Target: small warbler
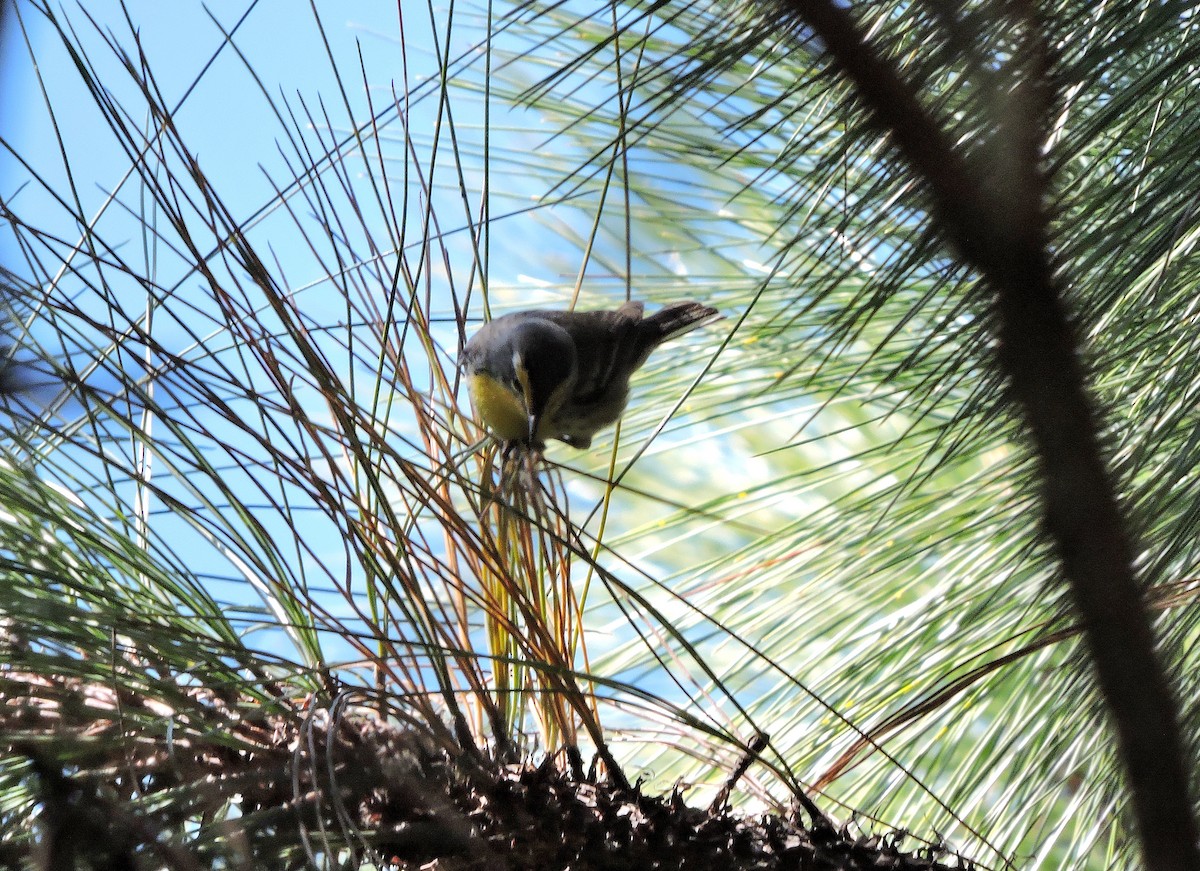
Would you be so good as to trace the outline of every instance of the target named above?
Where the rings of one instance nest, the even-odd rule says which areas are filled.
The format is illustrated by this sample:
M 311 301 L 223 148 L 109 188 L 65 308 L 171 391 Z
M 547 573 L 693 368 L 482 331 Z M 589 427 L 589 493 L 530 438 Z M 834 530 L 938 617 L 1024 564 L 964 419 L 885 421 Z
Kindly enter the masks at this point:
M 476 413 L 499 439 L 542 448 L 547 439 L 558 439 L 578 449 L 588 448 L 596 432 L 616 422 L 627 405 L 630 377 L 662 342 L 719 317 L 718 310 L 693 301 L 674 303 L 644 318 L 642 302 L 630 301 L 616 309 L 580 312 L 535 310 L 513 313 L 489 321 L 471 337 L 459 358 Z

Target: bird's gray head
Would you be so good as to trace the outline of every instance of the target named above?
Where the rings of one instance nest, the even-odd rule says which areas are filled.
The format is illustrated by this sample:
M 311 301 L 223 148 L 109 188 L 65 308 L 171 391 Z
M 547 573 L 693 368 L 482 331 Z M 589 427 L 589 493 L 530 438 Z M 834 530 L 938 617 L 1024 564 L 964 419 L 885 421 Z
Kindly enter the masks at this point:
M 521 321 L 514 326 L 509 345 L 512 351 L 512 365 L 525 396 L 530 425 L 530 440 L 536 442 L 539 424 L 545 415 L 553 412 L 569 393 L 576 374 L 576 350 L 574 342 L 565 329 L 550 321 L 535 318 Z

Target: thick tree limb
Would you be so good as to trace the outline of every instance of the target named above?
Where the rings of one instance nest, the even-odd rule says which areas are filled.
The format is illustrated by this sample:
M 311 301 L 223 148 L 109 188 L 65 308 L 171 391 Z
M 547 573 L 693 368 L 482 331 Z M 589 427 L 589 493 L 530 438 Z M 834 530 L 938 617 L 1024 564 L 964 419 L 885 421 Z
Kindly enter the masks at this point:
M 1155 649 L 1153 632 L 1133 566 L 1133 550 L 1100 447 L 1098 415 L 1087 392 L 1076 333 L 1069 322 L 1047 244 L 1039 118 L 1020 116 L 1030 105 L 1034 116 L 1049 104 L 1048 61 L 1031 11 L 1013 25 L 1026 33 L 1025 56 L 1014 60 L 1015 89 L 1003 106 L 1014 113 L 998 120 L 992 143 L 982 143 L 970 154 L 961 153 L 918 99 L 916 90 L 867 43 L 845 5 L 829 0 L 763 0 L 818 34 L 841 74 L 851 81 L 873 118 L 926 185 L 936 226 L 992 289 L 999 328 L 999 360 L 1033 442 L 1040 467 L 1046 523 L 1083 624 L 1098 682 L 1115 724 L 1147 867 L 1156 871 L 1195 871 L 1200 859 L 1176 704 Z

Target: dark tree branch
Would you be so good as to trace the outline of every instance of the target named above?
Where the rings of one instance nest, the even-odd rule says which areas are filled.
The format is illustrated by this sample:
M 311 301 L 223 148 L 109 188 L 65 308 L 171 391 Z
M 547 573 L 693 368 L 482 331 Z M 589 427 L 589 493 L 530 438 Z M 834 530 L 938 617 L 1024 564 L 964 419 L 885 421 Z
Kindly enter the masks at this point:
M 1032 439 L 1040 469 L 1046 524 L 1083 625 L 1098 682 L 1115 724 L 1147 867 L 1156 871 L 1196 871 L 1200 859 L 1176 704 L 1155 648 L 1153 632 L 1133 566 L 1133 550 L 1101 450 L 1097 412 L 1087 392 L 1078 336 L 1070 323 L 1049 254 L 1041 150 L 1051 99 L 1049 58 L 1031 4 L 1005 4 L 1023 36 L 1020 55 L 1009 62 L 1000 79 L 1008 90 L 996 96 L 1000 114 L 988 139 L 961 153 L 919 100 L 917 90 L 866 41 L 845 5 L 829 0 L 764 0 L 794 23 L 806 25 L 820 37 L 839 72 L 850 80 L 876 123 L 925 184 L 936 227 L 990 286 L 999 323 L 999 361 Z

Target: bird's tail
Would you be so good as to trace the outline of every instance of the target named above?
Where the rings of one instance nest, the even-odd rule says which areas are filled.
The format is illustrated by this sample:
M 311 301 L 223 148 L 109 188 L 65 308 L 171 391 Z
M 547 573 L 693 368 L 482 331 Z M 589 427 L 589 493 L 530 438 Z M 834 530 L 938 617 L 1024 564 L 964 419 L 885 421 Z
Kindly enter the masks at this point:
M 685 333 L 720 318 L 720 312 L 715 308 L 693 301 L 685 301 L 668 305 L 643 319 L 641 325 L 653 338 L 654 344 Z

